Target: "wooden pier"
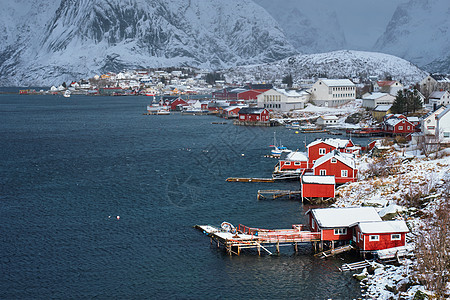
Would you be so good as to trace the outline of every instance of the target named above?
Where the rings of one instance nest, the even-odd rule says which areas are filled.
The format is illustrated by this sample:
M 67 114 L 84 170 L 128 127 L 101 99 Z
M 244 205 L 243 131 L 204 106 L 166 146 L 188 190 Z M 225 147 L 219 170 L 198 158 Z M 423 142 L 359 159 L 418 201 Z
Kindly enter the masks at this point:
M 258 200 L 283 198 L 285 197 L 290 199 L 297 198 L 301 197 L 301 191 L 281 190 L 258 190 L 257 197 Z
M 278 229 L 272 230 L 257 228 L 253 228 L 239 224 L 238 228 L 233 231 L 229 231 L 216 227 L 208 225 L 196 225 L 195 228 L 200 230 L 211 238 L 211 244 L 216 243 L 218 247 L 223 246 L 230 255 L 240 255 L 242 249 L 252 249 L 257 250 L 258 254 L 261 255 L 261 249 L 270 255 L 274 253 L 267 248 L 271 247 L 275 247 L 275 251 L 279 254 L 281 246 L 294 246 L 295 251 L 298 252 L 298 243 L 314 243 L 320 241 L 321 235 L 317 232 L 305 231 L 303 225 L 293 225 L 291 229 Z
M 365 260 L 363 261 L 347 264 L 342 265 L 339 269 L 341 272 L 348 271 L 352 271 L 362 269 L 373 265 L 374 261 Z
M 321 252 L 314 255 L 320 258 L 325 258 L 329 257 L 345 252 L 352 250 L 354 247 L 350 245 L 346 245 L 339 247 L 330 249 L 326 251 Z
M 230 177 L 225 180 L 228 182 L 273 182 L 276 181 L 272 178 L 244 178 L 234 177 Z

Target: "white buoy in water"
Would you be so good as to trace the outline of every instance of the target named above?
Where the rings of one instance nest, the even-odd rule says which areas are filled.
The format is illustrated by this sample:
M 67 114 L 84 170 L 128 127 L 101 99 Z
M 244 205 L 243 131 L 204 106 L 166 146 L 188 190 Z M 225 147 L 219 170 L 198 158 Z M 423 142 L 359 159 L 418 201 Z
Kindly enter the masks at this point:
M 115 217 L 117 218 L 118 221 L 120 218 L 120 216 Z
M 242 153 L 241 156 L 245 156 L 246 155 Z

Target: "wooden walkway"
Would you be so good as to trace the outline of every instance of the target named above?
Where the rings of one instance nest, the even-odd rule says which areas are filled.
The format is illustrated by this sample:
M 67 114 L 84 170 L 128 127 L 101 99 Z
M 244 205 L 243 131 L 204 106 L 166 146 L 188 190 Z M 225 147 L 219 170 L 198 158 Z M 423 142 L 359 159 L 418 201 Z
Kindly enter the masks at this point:
M 374 261 L 365 260 L 363 261 L 347 264 L 342 265 L 339 269 L 341 272 L 348 271 L 352 271 L 362 269 L 367 267 L 372 266 L 372 265 Z
M 220 228 L 208 225 L 196 225 L 195 228 L 200 230 L 211 238 L 211 243 L 216 242 L 218 247 L 223 246 L 230 255 L 234 254 L 239 256 L 242 249 L 256 249 L 259 255 L 261 255 L 261 249 L 270 255 L 274 254 L 267 247 L 275 247 L 278 254 L 281 246 L 294 246 L 296 252 L 297 252 L 299 243 L 308 243 L 320 241 L 320 233 L 317 232 L 305 231 L 303 225 L 293 225 L 291 229 L 276 229 L 272 230 L 250 227 L 240 224 L 235 232 L 226 231 Z
M 286 197 L 290 199 L 293 198 L 299 198 L 301 195 L 301 191 L 281 190 L 258 190 L 257 197 L 258 200 L 271 199 L 276 199 Z
M 274 179 L 272 178 L 244 178 L 234 177 L 230 177 L 225 180 L 228 182 L 274 182 Z
M 345 245 L 340 247 L 339 247 L 325 251 L 318 253 L 317 253 L 314 255 L 320 258 L 326 258 L 338 254 L 352 250 L 354 247 L 350 245 Z

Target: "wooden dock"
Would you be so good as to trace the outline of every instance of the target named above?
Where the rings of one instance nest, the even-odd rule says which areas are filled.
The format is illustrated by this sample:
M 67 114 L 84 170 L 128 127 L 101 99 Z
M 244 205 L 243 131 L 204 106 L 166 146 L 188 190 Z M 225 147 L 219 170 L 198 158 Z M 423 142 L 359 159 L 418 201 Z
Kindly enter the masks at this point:
M 276 181 L 272 178 L 242 178 L 234 177 L 230 177 L 225 180 L 228 182 L 273 182 Z
M 270 255 L 274 253 L 267 248 L 275 247 L 278 254 L 281 246 L 294 246 L 295 251 L 297 252 L 299 243 L 310 243 L 320 241 L 320 233 L 316 232 L 306 231 L 303 225 L 293 225 L 291 229 L 278 229 L 272 230 L 257 228 L 253 228 L 240 224 L 234 232 L 225 230 L 214 226 L 206 225 L 196 225 L 195 228 L 202 231 L 205 234 L 211 238 L 211 244 L 216 243 L 218 247 L 223 246 L 230 255 L 240 255 L 242 249 L 252 249 L 257 250 L 258 254 L 261 255 L 261 249 Z
M 342 265 L 339 269 L 341 272 L 358 270 L 361 269 L 371 266 L 372 266 L 373 262 L 374 261 L 365 260 L 363 261 L 347 264 Z
M 257 197 L 258 200 L 271 199 L 276 199 L 283 198 L 285 197 L 290 199 L 295 198 L 299 198 L 301 195 L 301 191 L 281 190 L 258 190 Z
M 343 246 L 331 249 L 316 254 L 314 255 L 320 258 L 325 258 L 329 257 L 345 252 L 352 250 L 354 247 L 350 245 L 345 245 Z

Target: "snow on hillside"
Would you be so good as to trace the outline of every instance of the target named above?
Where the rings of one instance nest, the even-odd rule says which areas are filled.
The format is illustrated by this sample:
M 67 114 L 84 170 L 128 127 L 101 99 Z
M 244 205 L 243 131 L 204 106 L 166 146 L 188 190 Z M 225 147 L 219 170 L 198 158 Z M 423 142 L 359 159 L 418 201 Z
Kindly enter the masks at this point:
M 370 52 L 344 50 L 318 54 L 300 55 L 290 57 L 277 62 L 258 65 L 245 66 L 233 68 L 225 71 L 225 76 L 229 78 L 238 78 L 246 80 L 265 81 L 272 81 L 277 79 L 281 79 L 291 73 L 294 79 L 317 77 L 338 78 L 348 78 L 372 75 L 377 75 L 382 78 L 389 74 L 393 79 L 400 80 L 405 83 L 414 83 L 423 79 L 427 74 L 411 63 L 401 58 L 386 54 Z
M 366 205 L 375 206 L 378 210 L 390 213 L 391 217 L 405 219 L 411 232 L 407 234 L 407 244 L 410 249 L 414 249 L 418 238 L 424 225 L 423 220 L 420 215 L 434 211 L 441 198 L 440 196 L 448 188 L 450 180 L 450 149 L 446 149 L 441 152 L 441 158 L 424 157 L 419 151 L 401 148 L 391 149 L 385 155 L 386 160 L 378 160 L 378 167 L 387 167 L 391 175 L 369 176 L 373 170 L 372 166 L 377 164 L 377 159 L 367 156 L 363 156 L 358 164 L 360 175 L 359 181 L 342 186 L 336 190 L 337 200 L 334 206 L 339 207 L 346 207 Z M 418 290 L 425 291 L 424 287 L 414 280 L 413 272 L 418 260 L 413 257 L 402 259 L 402 264 L 397 266 L 376 264 L 377 268 L 372 275 L 362 272 L 367 278 L 360 282 L 364 297 L 372 299 L 390 299 L 397 297 L 404 299 L 412 299 Z M 414 203 L 412 199 L 422 199 L 420 203 L 426 203 L 424 207 Z
M 384 33 L 378 40 L 373 48 L 374 50 L 399 56 L 412 62 L 422 67 L 427 65 L 434 68 L 430 71 L 439 71 L 450 72 L 449 66 L 450 58 L 449 54 L 450 50 L 450 8 L 448 0 L 410 0 L 409 2 L 399 5 L 396 10 Z

